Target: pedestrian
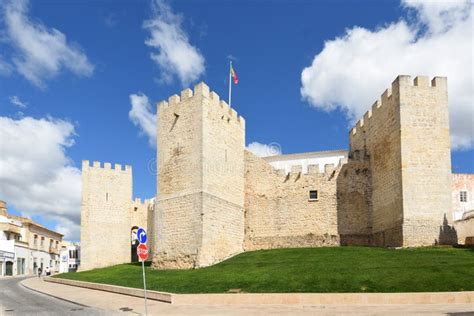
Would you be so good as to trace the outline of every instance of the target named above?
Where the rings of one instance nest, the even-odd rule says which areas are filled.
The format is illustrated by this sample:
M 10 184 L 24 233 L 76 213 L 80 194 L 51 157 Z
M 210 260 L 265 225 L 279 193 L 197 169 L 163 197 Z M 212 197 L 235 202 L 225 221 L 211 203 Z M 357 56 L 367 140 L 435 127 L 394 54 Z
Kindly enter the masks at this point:
M 48 265 L 45 269 L 46 276 L 50 276 L 51 274 L 51 269 Z
M 38 277 L 41 277 L 42 272 L 42 268 L 40 266 L 38 269 Z

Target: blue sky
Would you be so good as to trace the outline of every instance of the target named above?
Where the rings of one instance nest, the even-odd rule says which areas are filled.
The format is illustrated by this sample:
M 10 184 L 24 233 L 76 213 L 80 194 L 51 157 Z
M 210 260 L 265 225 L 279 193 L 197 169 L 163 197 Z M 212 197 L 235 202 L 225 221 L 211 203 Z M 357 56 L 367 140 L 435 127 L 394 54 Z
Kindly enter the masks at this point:
M 67 238 L 78 239 L 80 183 L 79 170 L 83 159 L 132 165 L 134 174 L 134 196 L 151 198 L 156 192 L 156 178 L 146 167 L 156 154 L 146 130 L 146 119 L 153 118 L 155 103 L 203 80 L 223 98 L 227 99 L 228 62 L 231 57 L 240 82 L 233 89 L 232 105 L 246 120 L 247 144 L 258 142 L 264 149 L 266 144 L 278 143 L 283 153 L 289 153 L 348 148 L 348 129 L 371 105 L 398 74 L 448 75 L 450 87 L 450 101 L 453 144 L 452 162 L 453 172 L 474 173 L 472 89 L 473 79 L 466 66 L 472 66 L 472 23 L 466 35 L 466 27 L 472 19 L 472 6 L 465 0 L 441 7 L 412 0 L 401 3 L 397 1 L 238 1 L 131 1 L 6 1 L 0 8 L 0 116 L 3 120 L 0 162 L 1 192 L 14 212 L 32 216 L 49 227 L 64 232 Z M 135 120 L 130 118 L 132 95 L 136 96 Z M 468 50 L 453 57 L 452 45 Z M 190 56 L 174 61 L 168 54 Z M 29 36 L 47 39 L 33 43 Z M 464 67 L 457 66 L 452 60 L 464 61 Z M 309 76 L 302 80 L 303 69 Z M 22 165 L 20 172 L 11 167 Z M 55 201 L 55 194 L 64 197 Z

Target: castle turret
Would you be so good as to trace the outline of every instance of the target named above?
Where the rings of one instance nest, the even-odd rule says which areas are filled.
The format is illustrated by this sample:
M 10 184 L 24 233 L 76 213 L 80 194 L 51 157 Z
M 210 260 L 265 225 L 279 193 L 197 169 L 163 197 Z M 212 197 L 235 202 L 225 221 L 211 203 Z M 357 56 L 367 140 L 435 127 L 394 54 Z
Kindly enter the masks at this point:
M 91 167 L 88 160 L 84 160 L 82 164 L 82 190 L 81 213 L 81 271 L 123 263 L 131 262 L 131 246 L 130 242 L 132 195 L 132 167 L 127 165 L 124 170 L 120 164 L 115 164 L 114 169 L 109 162 L 102 165 L 96 160 Z
M 443 77 L 436 77 L 430 81 L 428 77 L 419 76 L 413 79 L 409 76 L 398 76 L 389 88 L 356 125 L 350 132 L 350 150 L 352 158 L 349 163 L 354 162 L 354 157 L 359 154 L 367 158 L 370 170 L 371 202 L 372 210 L 370 216 L 371 243 L 375 245 L 392 246 L 424 246 L 456 239 L 444 235 L 443 228 L 452 219 L 450 190 L 451 172 L 447 80 Z
M 156 203 L 156 226 L 154 268 L 187 268 L 208 266 L 242 251 L 244 234 L 244 167 L 245 121 L 214 92 L 210 91 L 207 85 L 200 83 L 193 90 L 185 89 L 178 95 L 171 96 L 168 101 L 160 102 L 158 106 L 157 140 L 158 154 L 158 189 Z

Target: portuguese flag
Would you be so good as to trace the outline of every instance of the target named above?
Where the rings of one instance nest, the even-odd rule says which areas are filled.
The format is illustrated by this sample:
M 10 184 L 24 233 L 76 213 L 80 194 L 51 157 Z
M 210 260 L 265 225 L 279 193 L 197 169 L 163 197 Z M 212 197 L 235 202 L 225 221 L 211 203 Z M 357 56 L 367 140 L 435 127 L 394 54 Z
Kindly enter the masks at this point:
M 238 78 L 234 69 L 231 63 L 230 69 L 231 75 L 233 79 L 234 83 L 234 84 L 238 84 Z

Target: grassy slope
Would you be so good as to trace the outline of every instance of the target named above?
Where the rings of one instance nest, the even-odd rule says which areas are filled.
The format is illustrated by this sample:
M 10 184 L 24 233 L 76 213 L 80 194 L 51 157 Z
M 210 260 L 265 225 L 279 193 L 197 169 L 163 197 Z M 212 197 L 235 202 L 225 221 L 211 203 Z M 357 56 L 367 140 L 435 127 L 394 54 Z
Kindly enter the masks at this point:
M 239 288 L 246 292 L 405 292 L 474 290 L 474 249 L 448 248 L 389 249 L 381 248 L 351 247 L 336 247 L 334 248 L 310 248 L 265 250 L 244 253 L 211 267 L 193 270 L 176 270 L 158 271 L 147 268 L 147 285 L 148 289 L 179 293 L 222 293 L 234 288 Z M 107 268 L 77 273 L 68 273 L 57 276 L 62 278 L 142 288 L 141 264 L 124 264 Z

